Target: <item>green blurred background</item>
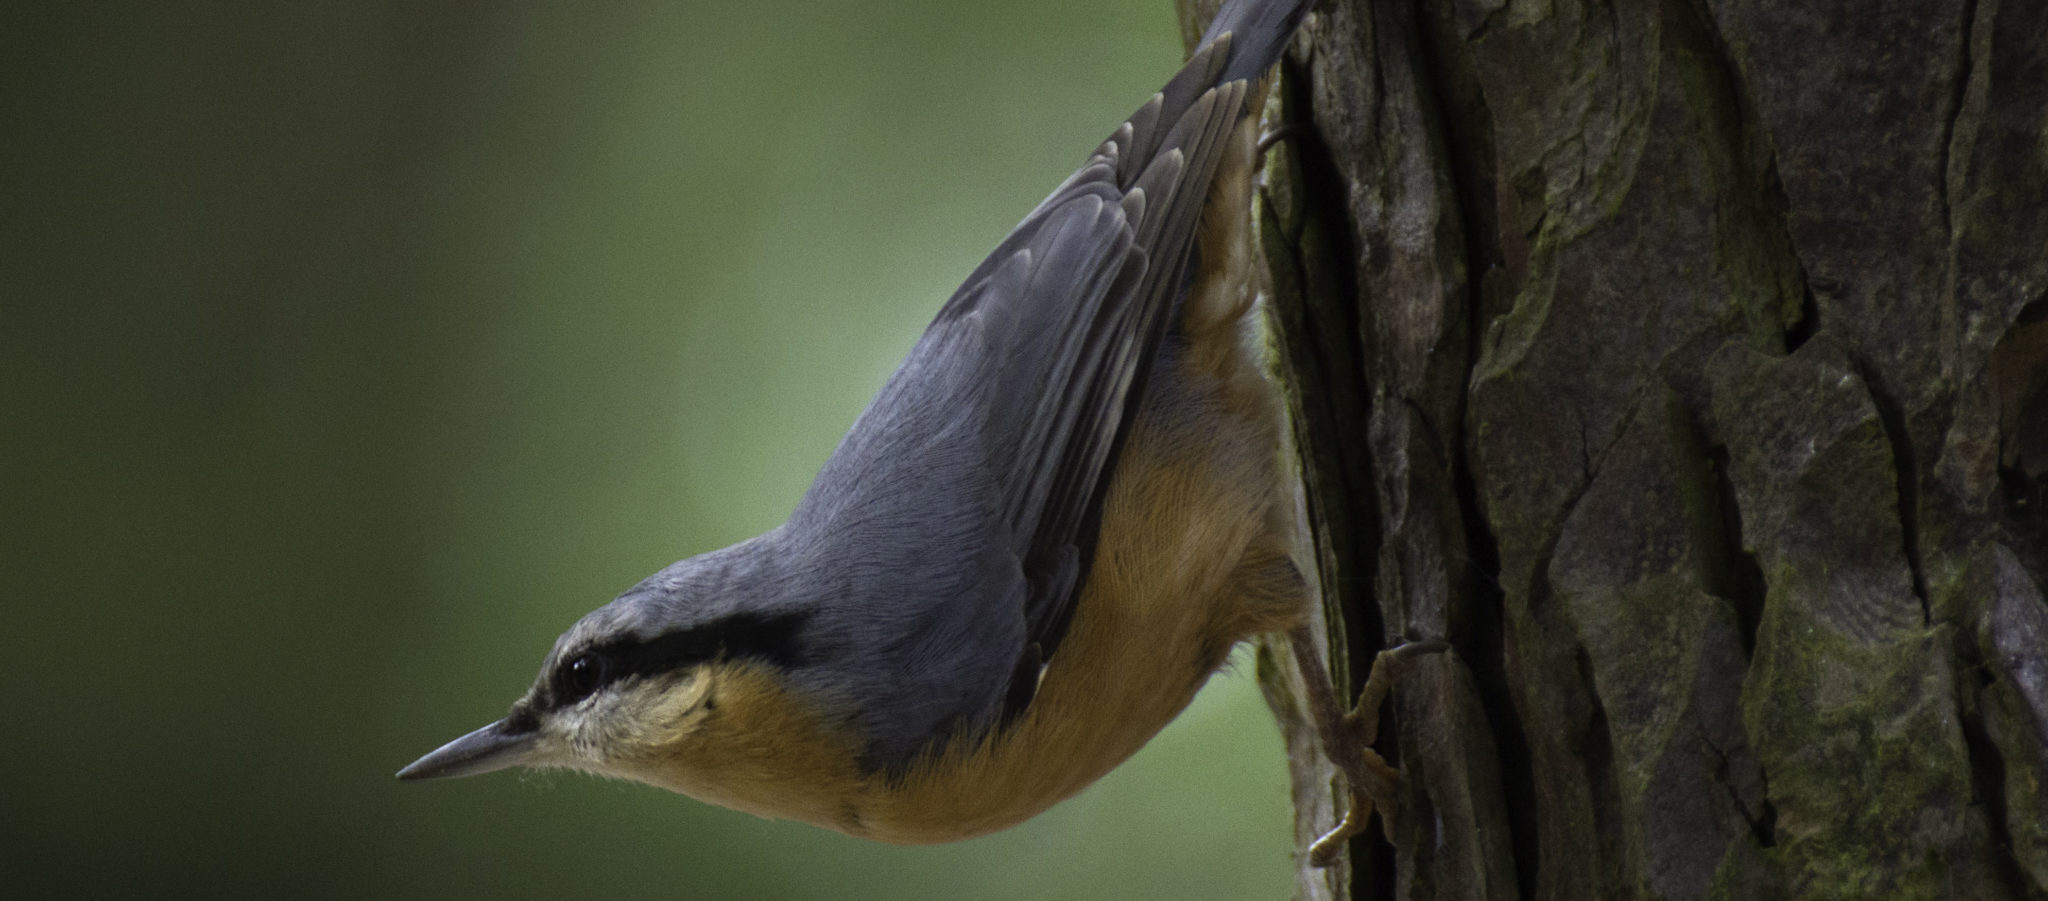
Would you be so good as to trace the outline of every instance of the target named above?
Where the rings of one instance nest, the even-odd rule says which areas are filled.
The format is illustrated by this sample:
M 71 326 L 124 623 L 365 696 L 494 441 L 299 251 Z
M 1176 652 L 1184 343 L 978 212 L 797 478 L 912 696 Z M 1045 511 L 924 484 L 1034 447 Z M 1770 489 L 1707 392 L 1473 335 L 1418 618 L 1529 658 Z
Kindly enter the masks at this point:
M 1009 833 L 951 846 L 899 849 L 729 812 L 649 789 L 560 774 L 401 785 L 390 774 L 415 756 L 498 715 L 524 687 L 559 629 L 658 567 L 773 526 L 960 276 L 1174 68 L 1178 32 L 1168 0 L 754 3 L 14 4 L 0 16 L 0 396 L 5 556 L 0 562 L 4 874 L 7 895 L 386 897 L 1261 898 L 1289 891 L 1287 786 L 1278 736 L 1246 674 L 1225 675 L 1141 755 L 1079 798 Z

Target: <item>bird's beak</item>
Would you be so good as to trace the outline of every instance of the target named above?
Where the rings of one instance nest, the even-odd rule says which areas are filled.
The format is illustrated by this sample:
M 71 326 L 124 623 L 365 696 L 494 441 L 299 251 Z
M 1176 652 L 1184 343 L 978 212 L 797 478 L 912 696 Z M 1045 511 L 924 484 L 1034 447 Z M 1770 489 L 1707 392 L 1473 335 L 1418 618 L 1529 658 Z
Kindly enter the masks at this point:
M 533 758 L 539 732 L 535 730 L 512 731 L 500 720 L 454 740 L 415 761 L 395 774 L 401 781 L 448 778 L 480 774 L 526 763 Z

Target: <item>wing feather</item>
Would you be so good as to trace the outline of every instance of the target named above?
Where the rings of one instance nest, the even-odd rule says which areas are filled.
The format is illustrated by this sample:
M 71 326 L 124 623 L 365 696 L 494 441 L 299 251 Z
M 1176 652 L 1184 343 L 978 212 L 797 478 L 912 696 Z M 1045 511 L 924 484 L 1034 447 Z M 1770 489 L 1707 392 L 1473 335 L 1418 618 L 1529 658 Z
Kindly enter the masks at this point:
M 1271 67 L 1307 3 L 1229 0 L 1203 44 L 1173 78 L 1121 125 L 968 276 L 820 474 L 790 523 L 814 547 L 815 579 L 835 582 L 842 602 L 866 605 L 876 632 L 921 644 L 869 652 L 905 655 L 900 672 L 927 675 L 919 684 L 865 685 L 851 669 L 835 677 L 860 686 L 879 754 L 896 759 L 930 737 L 925 724 L 979 719 L 990 710 L 1027 704 L 1039 663 L 1055 656 L 1094 553 L 1103 501 L 1152 364 L 1185 291 L 1202 212 L 1227 142 L 1247 111 L 1248 82 Z M 867 660 L 858 673 L 874 673 L 891 661 Z M 1015 654 L 990 658 L 988 648 L 1008 645 Z M 885 624 L 914 617 L 914 630 Z M 1234 34 L 1232 22 L 1257 26 Z

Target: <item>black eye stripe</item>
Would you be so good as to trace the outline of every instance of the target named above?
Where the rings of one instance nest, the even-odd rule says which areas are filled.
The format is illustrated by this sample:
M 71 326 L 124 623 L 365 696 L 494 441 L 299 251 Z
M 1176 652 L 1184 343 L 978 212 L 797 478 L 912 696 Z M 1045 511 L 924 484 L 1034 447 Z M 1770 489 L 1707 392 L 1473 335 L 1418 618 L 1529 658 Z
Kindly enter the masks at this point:
M 785 668 L 799 667 L 805 662 L 797 637 L 807 614 L 768 616 L 737 614 L 704 626 L 666 633 L 646 641 L 616 640 L 595 645 L 565 659 L 551 677 L 551 692 L 556 708 L 573 704 L 603 688 L 626 679 L 675 671 L 717 657 L 753 659 Z

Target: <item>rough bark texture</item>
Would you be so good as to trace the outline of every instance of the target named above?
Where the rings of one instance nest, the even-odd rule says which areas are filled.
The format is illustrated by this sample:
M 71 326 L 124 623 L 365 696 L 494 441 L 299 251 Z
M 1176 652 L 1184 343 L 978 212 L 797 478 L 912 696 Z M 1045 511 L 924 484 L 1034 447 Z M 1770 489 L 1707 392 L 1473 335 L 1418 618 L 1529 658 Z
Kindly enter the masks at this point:
M 1339 680 L 1361 678 L 1372 649 L 1397 638 L 1448 638 L 1454 651 L 1421 660 L 1400 685 L 1381 744 L 1406 770 L 1407 810 L 1393 842 L 1359 839 L 1345 868 L 1302 876 L 1302 896 L 1388 898 L 2048 898 L 2048 308 L 2048 1 L 1905 0 L 1885 4 L 1759 0 L 1335 0 L 1309 21 L 1286 65 L 1274 120 L 1310 126 L 1270 154 L 1260 221 L 1283 367 L 1289 377 Z M 1302 836 L 1328 824 L 1331 792 L 1280 665 L 1267 682 L 1294 749 Z M 1215 3 L 1181 0 L 1190 36 Z

